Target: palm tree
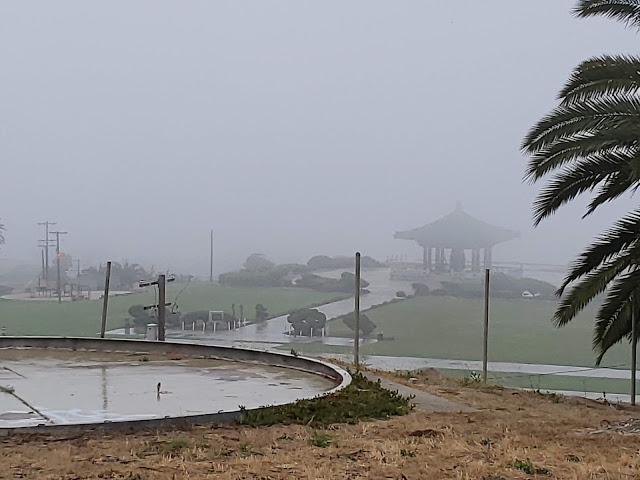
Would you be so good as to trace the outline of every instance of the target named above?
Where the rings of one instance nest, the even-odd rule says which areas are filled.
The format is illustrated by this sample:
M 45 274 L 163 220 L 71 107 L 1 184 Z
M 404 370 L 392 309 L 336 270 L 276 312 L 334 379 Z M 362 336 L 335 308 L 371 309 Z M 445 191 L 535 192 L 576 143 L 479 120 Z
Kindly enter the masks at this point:
M 6 231 L 4 224 L 0 223 L 0 245 L 3 245 L 5 242 L 4 232 Z
M 605 55 L 587 60 L 578 66 L 559 95 L 559 105 L 531 129 L 523 143 L 523 150 L 531 156 L 524 179 L 534 183 L 546 178 L 546 183 L 534 202 L 534 222 L 536 226 L 566 203 L 583 194 L 593 195 L 584 216 L 588 216 L 600 206 L 617 198 L 626 192 L 634 192 L 640 185 L 640 58 L 633 56 L 613 56 Z M 640 208 L 625 216 L 591 244 L 572 265 L 558 292 L 563 297 L 554 317 L 556 326 L 564 326 L 597 296 L 606 291 L 606 297 L 598 312 L 594 332 L 594 345 L 598 364 L 611 346 L 631 336 L 632 298 L 640 298 Z M 640 28 L 640 0 L 580 0 L 575 10 L 576 16 L 583 17 L 601 15 L 617 19 Z

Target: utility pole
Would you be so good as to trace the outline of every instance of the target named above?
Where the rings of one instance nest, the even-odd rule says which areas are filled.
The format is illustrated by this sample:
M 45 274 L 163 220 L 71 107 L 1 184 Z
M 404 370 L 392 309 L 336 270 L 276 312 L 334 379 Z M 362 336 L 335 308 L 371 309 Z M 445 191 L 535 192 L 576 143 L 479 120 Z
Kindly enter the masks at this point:
M 60 260 L 60 254 L 61 256 L 60 247 L 60 235 L 64 235 L 69 232 L 63 231 L 50 232 L 56 236 L 56 257 L 57 279 L 57 285 L 58 303 L 61 303 L 62 299 L 61 283 Z
M 355 327 L 354 350 L 354 363 L 357 369 L 359 367 L 359 346 L 360 341 L 359 337 L 360 331 L 360 295 L 361 283 L 360 279 L 361 255 L 358 251 L 355 258 L 355 307 L 354 311 L 355 319 Z
M 172 276 L 168 278 L 163 274 L 161 274 L 156 281 L 140 281 L 138 286 L 143 287 L 157 285 L 158 287 L 158 304 L 143 307 L 145 310 L 157 308 L 158 316 L 158 341 L 165 341 L 165 329 L 166 307 L 172 305 L 172 303 L 166 303 L 166 283 L 175 281 L 175 277 Z
M 211 229 L 210 234 L 210 281 L 212 284 L 213 280 L 213 271 L 214 259 L 213 261 L 214 255 L 214 236 L 213 229 Z
M 49 247 L 52 246 L 50 240 L 49 233 L 49 227 L 58 224 L 55 222 L 44 221 L 46 222 L 39 222 L 38 225 L 45 227 L 45 239 L 40 241 L 44 243 L 41 245 L 44 249 L 45 257 L 45 267 L 44 276 L 45 280 L 48 280 L 49 256 Z

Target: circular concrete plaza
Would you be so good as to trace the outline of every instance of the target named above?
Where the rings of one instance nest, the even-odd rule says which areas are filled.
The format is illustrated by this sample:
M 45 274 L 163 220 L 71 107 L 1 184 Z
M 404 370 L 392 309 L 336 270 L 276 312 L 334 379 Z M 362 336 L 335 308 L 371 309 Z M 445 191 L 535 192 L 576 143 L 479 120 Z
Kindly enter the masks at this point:
M 69 343 L 70 339 L 60 339 L 61 344 L 45 340 L 14 342 L 0 336 L 0 428 L 7 428 L 139 421 L 183 417 L 192 418 L 203 417 L 215 422 L 217 415 L 269 405 L 283 404 L 324 394 L 344 386 L 348 376 L 337 368 L 323 363 L 297 357 L 238 349 L 155 342 L 116 340 L 88 340 L 88 344 Z

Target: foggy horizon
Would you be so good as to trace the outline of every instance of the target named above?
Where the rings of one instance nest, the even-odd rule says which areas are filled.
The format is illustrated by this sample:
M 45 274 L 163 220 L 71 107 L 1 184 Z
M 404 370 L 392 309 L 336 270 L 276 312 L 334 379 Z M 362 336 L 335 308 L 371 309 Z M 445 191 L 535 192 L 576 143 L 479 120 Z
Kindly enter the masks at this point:
M 204 276 L 209 271 L 209 230 L 216 231 L 215 274 L 238 267 L 250 253 L 262 253 L 278 263 L 304 262 L 313 255 L 350 255 L 357 251 L 381 260 L 396 254 L 418 260 L 422 253 L 415 243 L 393 239 L 394 232 L 419 227 L 452 212 L 459 201 L 468 213 L 488 223 L 519 231 L 520 238 L 495 247 L 494 260 L 567 264 L 593 239 L 628 211 L 633 201 L 626 196 L 581 221 L 588 199 L 576 200 L 533 229 L 531 204 L 539 187 L 522 183 L 526 162 L 519 146 L 528 129 L 556 105 L 556 96 L 572 70 L 582 60 L 605 53 L 627 53 L 634 44 L 636 32 L 603 19 L 577 20 L 571 15 L 574 0 L 542 0 L 529 4 L 504 0 L 481 4 L 474 2 L 322 2 L 155 2 L 89 4 L 76 1 L 42 2 L 5 2 L 0 5 L 0 153 L 5 167 L 0 216 L 7 229 L 0 257 L 39 264 L 43 221 L 50 220 L 67 232 L 62 249 L 86 265 L 123 260 Z

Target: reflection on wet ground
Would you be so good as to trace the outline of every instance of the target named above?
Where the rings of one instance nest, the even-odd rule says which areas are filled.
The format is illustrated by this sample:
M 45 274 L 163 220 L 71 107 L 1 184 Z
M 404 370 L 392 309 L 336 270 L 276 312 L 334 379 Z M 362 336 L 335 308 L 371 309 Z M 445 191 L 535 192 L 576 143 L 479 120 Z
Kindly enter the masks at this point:
M 0 428 L 44 424 L 64 424 L 182 416 L 237 410 L 240 405 L 250 408 L 271 404 L 291 402 L 299 398 L 316 396 L 336 386 L 333 382 L 319 376 L 284 368 L 207 359 L 169 359 L 162 356 L 28 350 L 0 350 Z

